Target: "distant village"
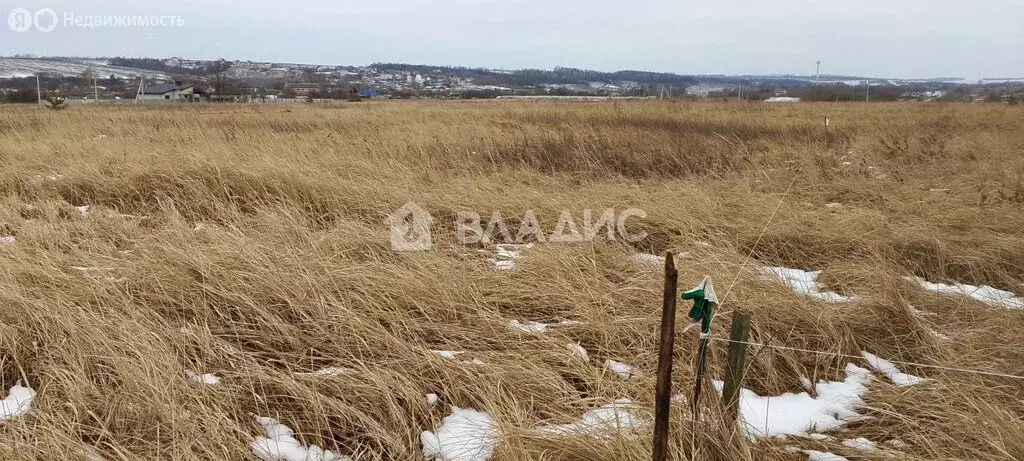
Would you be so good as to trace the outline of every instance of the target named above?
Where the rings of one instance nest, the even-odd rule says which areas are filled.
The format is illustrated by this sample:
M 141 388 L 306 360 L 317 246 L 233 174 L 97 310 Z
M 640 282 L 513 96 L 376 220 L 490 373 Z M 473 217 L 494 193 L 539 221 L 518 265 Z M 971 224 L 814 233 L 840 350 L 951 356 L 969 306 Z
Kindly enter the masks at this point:
M 442 98 L 603 99 L 616 98 L 709 99 L 779 102 L 819 101 L 963 101 L 1016 103 L 1024 99 L 1024 79 L 992 79 L 973 82 L 952 78 L 901 80 L 826 75 L 804 76 L 765 76 L 683 75 L 637 71 L 601 72 L 569 68 L 509 70 L 379 63 L 366 66 L 328 66 L 245 61 L 135 58 L 41 58 L 18 56 L 0 59 L 0 99 L 6 102 L 33 102 L 44 96 L 58 96 L 73 102 L 106 101 L 177 102 L 279 102 L 380 99 Z

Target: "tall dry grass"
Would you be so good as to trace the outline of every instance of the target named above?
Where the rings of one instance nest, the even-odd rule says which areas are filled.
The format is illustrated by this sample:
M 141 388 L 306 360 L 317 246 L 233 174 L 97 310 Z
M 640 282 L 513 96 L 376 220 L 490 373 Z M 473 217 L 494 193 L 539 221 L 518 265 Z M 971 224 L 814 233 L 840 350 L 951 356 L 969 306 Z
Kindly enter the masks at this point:
M 274 416 L 295 429 L 300 439 L 361 459 L 417 459 L 420 431 L 434 428 L 452 405 L 486 410 L 503 430 L 495 459 L 648 459 L 650 426 L 631 436 L 542 438 L 530 429 L 542 424 L 572 422 L 585 411 L 621 397 L 633 398 L 648 418 L 653 397 L 661 285 L 660 268 L 634 263 L 634 252 L 690 252 L 681 263 L 682 286 L 712 274 L 728 297 L 714 334 L 725 336 L 731 310 L 750 313 L 756 342 L 826 351 L 822 355 L 753 347 L 746 386 L 766 396 L 801 391 L 800 378 L 839 379 L 849 356 L 866 349 L 888 359 L 1024 375 L 1023 312 L 992 308 L 963 298 L 930 295 L 902 280 L 909 274 L 1024 291 L 1024 113 L 1019 108 L 975 105 L 800 105 L 645 103 L 416 102 L 301 106 L 80 107 L 61 113 L 6 106 L 0 114 L 0 233 L 17 237 L 16 245 L 0 246 L 0 387 L 20 380 L 40 391 L 29 415 L 0 424 L 0 459 L 249 459 L 249 441 L 260 433 L 252 415 Z M 676 459 L 799 460 L 784 447 L 831 450 L 854 459 L 1024 459 L 1024 381 L 905 366 L 930 381 L 912 388 L 897 388 L 880 379 L 872 386 L 864 413 L 874 418 L 848 425 L 836 439 L 863 436 L 879 442 L 897 438 L 908 444 L 898 452 L 861 453 L 832 441 L 748 441 L 724 424 L 712 397 L 704 395 L 708 413 L 695 435 L 686 404 L 674 408 L 672 450 Z M 546 244 L 527 251 L 515 272 L 496 272 L 484 253 L 456 244 L 452 221 L 458 211 L 501 212 L 513 222 L 534 209 L 546 230 L 553 229 L 559 210 L 644 208 L 647 239 L 636 243 Z M 384 218 L 407 201 L 416 201 L 438 217 L 435 252 L 392 252 Z M 857 304 L 822 304 L 757 279 L 756 263 L 820 270 L 830 288 L 862 298 Z M 697 338 L 679 322 L 675 389 L 688 393 Z M 581 322 L 538 336 L 507 330 L 510 319 Z M 621 381 L 600 367 L 606 358 L 632 363 L 646 374 L 639 380 Z M 571 361 L 564 345 L 577 341 L 591 353 L 589 366 Z M 358 374 L 324 377 L 300 375 L 329 366 L 354 368 Z M 721 378 L 725 345 L 713 343 L 710 375 Z M 187 371 L 222 375 L 221 385 L 205 386 L 188 380 Z M 466 361 L 451 361 L 432 354 L 431 349 L 467 351 Z M 428 407 L 424 393 L 439 393 L 442 405 Z M 908 306 L 937 315 L 914 316 Z

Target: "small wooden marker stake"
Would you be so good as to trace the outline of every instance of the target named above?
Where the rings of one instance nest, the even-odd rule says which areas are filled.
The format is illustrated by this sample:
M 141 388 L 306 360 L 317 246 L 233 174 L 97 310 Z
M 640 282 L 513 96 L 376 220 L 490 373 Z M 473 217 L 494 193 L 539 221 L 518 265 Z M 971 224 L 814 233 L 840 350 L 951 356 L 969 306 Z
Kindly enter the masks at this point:
M 722 394 L 727 416 L 734 422 L 738 421 L 739 411 L 739 398 L 744 376 L 749 338 L 750 318 L 745 314 L 735 313 L 733 317 L 727 358 L 726 375 Z
M 671 392 L 671 377 L 673 362 L 675 327 L 675 317 L 678 275 L 675 265 L 674 257 L 670 252 L 666 254 L 663 308 L 661 324 L 661 333 L 656 391 L 654 436 L 652 453 L 654 461 L 666 461 L 668 457 L 669 420 Z

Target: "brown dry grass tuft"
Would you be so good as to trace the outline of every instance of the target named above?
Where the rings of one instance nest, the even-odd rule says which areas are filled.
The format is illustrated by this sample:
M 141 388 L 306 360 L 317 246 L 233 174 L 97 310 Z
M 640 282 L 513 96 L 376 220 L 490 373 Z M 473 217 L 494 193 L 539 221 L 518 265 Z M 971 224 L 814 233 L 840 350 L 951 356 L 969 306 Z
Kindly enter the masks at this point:
M 362 460 L 421 458 L 419 433 L 436 426 L 453 405 L 488 411 L 503 430 L 495 459 L 649 459 L 649 425 L 633 436 L 544 438 L 530 430 L 542 424 L 573 422 L 589 409 L 628 396 L 648 419 L 653 395 L 661 285 L 659 267 L 633 262 L 634 252 L 691 252 L 681 266 L 681 286 L 714 275 L 722 295 L 736 280 L 714 334 L 724 337 L 732 309 L 752 314 L 756 342 L 826 351 L 820 355 L 753 347 L 746 386 L 764 396 L 801 391 L 800 378 L 840 379 L 849 356 L 868 350 L 888 359 L 1024 375 L 1023 311 L 997 309 L 965 298 L 925 294 L 902 277 L 980 284 L 1024 293 L 1024 113 L 1018 108 L 972 105 L 739 105 L 647 103 L 590 104 L 421 102 L 307 107 L 78 108 L 61 113 L 6 106 L 0 117 L 0 235 L 15 235 L 17 244 L 0 246 L 0 385 L 4 392 L 18 379 L 40 391 L 28 415 L 0 424 L 0 459 L 250 459 L 249 442 L 259 432 L 252 415 L 274 416 L 297 431 L 299 438 Z M 899 389 L 878 375 L 862 412 L 874 418 L 847 425 L 830 440 L 748 441 L 729 428 L 706 392 L 704 422 L 694 435 L 686 404 L 674 407 L 672 451 L 677 459 L 790 460 L 786 445 L 833 451 L 857 459 L 1024 459 L 1024 381 L 905 366 L 929 382 Z M 561 212 L 611 208 L 647 210 L 642 243 L 540 244 L 525 253 L 515 272 L 496 271 L 480 248 L 457 245 L 452 231 L 457 211 L 500 212 L 514 225 L 531 209 L 549 233 Z M 392 252 L 385 217 L 410 200 L 438 216 L 435 252 Z M 758 279 L 756 263 L 819 270 L 830 289 L 861 297 L 854 304 L 824 304 Z M 689 392 L 696 333 L 679 321 L 675 389 Z M 906 447 L 865 454 L 840 445 L 840 439 L 902 440 Z M 580 321 L 539 336 L 508 330 L 512 321 Z M 632 364 L 645 373 L 639 380 L 621 381 L 600 367 L 607 358 Z M 577 341 L 591 353 L 589 366 L 572 361 L 565 346 Z M 716 342 L 711 355 L 711 376 L 723 376 L 724 344 Z M 187 372 L 218 373 L 222 384 L 206 387 L 188 379 Z M 335 376 L 302 375 L 327 367 L 350 367 L 356 374 Z M 467 351 L 457 362 L 433 355 L 431 349 Z M 428 407 L 424 393 L 439 393 L 441 405 Z M 915 316 L 908 306 L 936 315 Z M 72 207 L 91 206 L 84 216 Z

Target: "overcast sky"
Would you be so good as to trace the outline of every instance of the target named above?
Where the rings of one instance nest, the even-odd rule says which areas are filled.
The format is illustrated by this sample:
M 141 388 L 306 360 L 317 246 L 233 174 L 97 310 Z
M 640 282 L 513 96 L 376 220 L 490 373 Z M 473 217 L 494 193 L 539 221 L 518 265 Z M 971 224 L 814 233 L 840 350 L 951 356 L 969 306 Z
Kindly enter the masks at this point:
M 822 59 L 822 72 L 883 77 L 1024 77 L 1024 0 L 393 0 L 172 0 L 1 0 L 0 9 L 9 24 L 0 23 L 0 54 L 217 58 L 323 64 L 368 64 L 374 62 L 399 62 L 516 69 L 564 66 L 603 70 L 635 69 L 693 74 L 814 74 L 815 60 Z M 65 22 L 65 15 L 81 16 L 158 15 L 183 17 L 183 27 L 80 28 Z M 56 30 L 15 32 L 10 26 L 11 12 L 20 7 L 33 12 L 49 7 L 59 16 Z

